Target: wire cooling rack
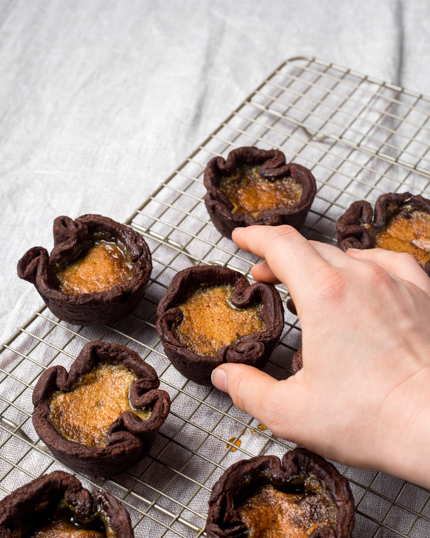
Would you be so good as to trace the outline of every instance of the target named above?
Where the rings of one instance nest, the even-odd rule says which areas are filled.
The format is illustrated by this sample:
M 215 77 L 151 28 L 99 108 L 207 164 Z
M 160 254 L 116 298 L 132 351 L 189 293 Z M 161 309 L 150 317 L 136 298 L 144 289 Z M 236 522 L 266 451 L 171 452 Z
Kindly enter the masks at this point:
M 311 169 L 317 181 L 317 196 L 302 231 L 306 237 L 334 243 L 335 221 L 355 199 L 365 199 L 373 203 L 381 193 L 399 191 L 430 195 L 430 98 L 314 58 L 302 57 L 288 60 L 277 69 L 217 128 L 125 222 L 145 237 L 153 254 L 154 268 L 145 298 L 134 314 L 111 327 L 78 327 L 61 322 L 42 306 L 0 349 L 0 495 L 4 496 L 40 474 L 63 468 L 50 454 L 33 429 L 31 397 L 33 388 L 41 372 L 49 366 L 60 364 L 68 367 L 86 342 L 97 339 L 128 345 L 157 370 L 163 388 L 170 393 L 173 408 L 149 456 L 123 474 L 111 480 L 80 476 L 85 485 L 102 487 L 116 496 L 129 510 L 137 537 L 199 537 L 203 532 L 211 488 L 226 467 L 239 460 L 261 454 L 281 455 L 295 445 L 278 438 L 251 417 L 235 408 L 229 397 L 214 389 L 199 386 L 183 378 L 167 361 L 155 329 L 156 306 L 176 272 L 194 264 L 217 264 L 237 269 L 248 276 L 256 258 L 238 249 L 233 242 L 221 237 L 210 222 L 202 200 L 205 192 L 202 182 L 203 170 L 209 159 L 217 155 L 225 156 L 232 148 L 253 144 L 263 149 L 278 148 L 285 152 L 288 161 L 293 160 Z M 340 472 L 349 479 L 356 503 L 356 526 L 353 537 L 430 537 L 430 494 L 427 490 L 378 472 L 363 471 L 335 464 Z M 287 312 L 282 339 L 265 370 L 279 379 L 287 377 L 292 356 L 301 344 L 300 327 L 296 318 Z M 289 292 L 280 285 L 279 290 L 284 299 Z

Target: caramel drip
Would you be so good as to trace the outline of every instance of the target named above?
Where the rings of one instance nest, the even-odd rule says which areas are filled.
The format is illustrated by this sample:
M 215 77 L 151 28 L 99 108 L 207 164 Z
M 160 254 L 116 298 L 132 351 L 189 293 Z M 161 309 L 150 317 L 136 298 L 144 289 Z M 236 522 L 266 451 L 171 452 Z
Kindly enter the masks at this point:
M 304 479 L 305 493 L 286 493 L 267 484 L 259 489 L 240 506 L 239 511 L 240 516 L 249 533 L 250 538 L 307 538 L 317 529 L 321 527 L 336 527 L 337 509 L 330 497 L 324 485 L 314 475 L 309 475 Z
M 302 185 L 289 177 L 281 179 L 263 179 L 259 174 L 259 167 L 242 167 L 235 175 L 228 177 L 222 177 L 220 183 L 220 189 L 228 198 L 234 207 L 231 213 L 246 213 L 252 215 L 255 219 L 261 211 L 290 206 L 298 203 L 302 196 Z
M 244 309 L 240 309 L 233 306 L 230 301 L 233 289 L 231 285 L 221 285 L 219 286 L 204 286 L 197 290 L 186 300 L 182 303 L 177 305 L 183 313 L 183 319 L 181 323 L 172 327 L 172 331 L 175 337 L 189 349 L 196 354 L 206 356 L 214 356 L 220 348 L 232 344 L 237 344 L 243 336 L 265 331 L 265 324 L 257 315 L 262 309 L 262 305 L 256 305 Z
M 403 209 L 402 211 L 391 217 L 385 230 L 376 233 L 373 238 L 373 247 L 380 248 L 397 252 L 404 252 L 413 255 L 420 265 L 423 267 L 430 261 L 430 217 L 427 213 L 416 210 Z
M 57 278 L 60 284 L 59 288 L 62 293 L 76 295 L 105 291 L 122 282 L 133 279 L 134 269 L 134 264 L 129 260 L 128 251 L 114 242 L 96 241 L 92 247 L 78 256 L 74 261 L 69 264 L 63 269 L 57 273 Z
M 36 532 L 29 538 L 105 538 L 105 535 L 95 530 L 90 530 L 80 529 L 73 525 L 64 521 L 59 521 L 61 522 L 49 523 Z
M 233 452 L 237 450 L 235 447 L 240 447 L 242 443 L 240 439 L 235 440 L 237 439 L 234 437 L 230 439 L 229 438 L 229 443 L 236 445 L 233 447 L 232 448 L 230 444 L 225 445 L 228 447 L 226 448 L 231 448 L 232 453 Z
M 129 400 L 129 392 L 131 384 L 138 377 L 122 365 L 104 364 L 97 364 L 95 369 L 81 378 L 71 391 L 65 393 L 58 391 L 53 394 L 50 403 L 50 412 L 49 419 L 59 433 L 69 440 L 88 446 L 105 446 L 108 427 L 125 411 L 131 411 L 137 415 L 143 420 L 147 420 L 151 416 L 152 409 L 146 408 L 137 410 L 132 407 Z
M 266 426 L 265 426 L 262 424 L 258 424 L 258 426 L 257 426 L 260 431 L 264 431 L 266 430 Z

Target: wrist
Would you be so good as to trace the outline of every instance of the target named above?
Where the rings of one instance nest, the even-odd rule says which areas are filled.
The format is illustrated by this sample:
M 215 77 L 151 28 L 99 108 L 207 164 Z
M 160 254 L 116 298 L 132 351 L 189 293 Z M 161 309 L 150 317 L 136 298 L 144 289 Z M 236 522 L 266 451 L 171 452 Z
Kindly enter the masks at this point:
M 427 488 L 430 487 L 430 460 L 429 456 L 430 438 L 430 401 L 428 389 L 430 385 L 430 368 L 425 368 L 397 387 L 385 401 L 376 426 L 376 468 L 382 471 L 404 479 Z

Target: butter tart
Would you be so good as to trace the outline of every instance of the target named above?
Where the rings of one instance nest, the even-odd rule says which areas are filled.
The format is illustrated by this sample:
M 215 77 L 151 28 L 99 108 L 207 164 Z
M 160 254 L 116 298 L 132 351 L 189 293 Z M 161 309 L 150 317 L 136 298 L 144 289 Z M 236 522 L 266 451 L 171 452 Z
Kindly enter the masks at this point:
M 355 201 L 349 208 L 337 221 L 337 237 L 339 247 L 345 251 L 351 248 L 359 249 L 380 248 L 397 252 L 402 252 L 412 254 L 426 273 L 430 276 L 430 200 L 419 196 L 414 196 L 407 192 L 405 193 L 390 193 L 382 195 L 377 199 L 374 208 L 366 201 Z
M 283 309 L 280 297 L 273 285 L 260 282 L 250 285 L 247 279 L 239 273 L 227 268 L 216 266 L 200 266 L 188 268 L 176 274 L 158 306 L 156 328 L 164 347 L 167 356 L 178 371 L 187 378 L 200 384 L 211 386 L 211 371 L 224 362 L 233 362 L 251 365 L 260 368 L 265 365 L 277 343 L 283 328 Z
M 240 461 L 228 468 L 214 486 L 210 497 L 206 531 L 208 538 L 244 537 L 264 538 L 350 538 L 354 524 L 354 503 L 352 494 L 347 480 L 340 475 L 334 466 L 321 457 L 302 448 L 285 453 L 281 461 L 277 456 L 260 456 Z
M 73 220 L 68 217 L 59 217 L 55 219 L 53 228 L 54 248 L 50 255 L 44 247 L 34 247 L 27 251 L 18 263 L 18 276 L 34 284 L 37 290 L 50 310 L 63 321 L 78 325 L 111 324 L 126 316 L 134 310 L 142 298 L 152 270 L 151 254 L 147 245 L 142 236 L 130 228 L 109 218 L 98 215 L 85 215 Z
M 288 224 L 299 230 L 303 224 L 316 194 L 316 184 L 313 175 L 307 168 L 295 163 L 286 164 L 285 154 L 278 150 L 267 151 L 253 147 L 241 147 L 230 152 L 226 160 L 221 157 L 215 157 L 207 164 L 204 175 L 204 184 L 207 190 L 204 200 L 209 215 L 216 228 L 223 236 L 230 238 L 233 230 L 237 227 L 244 227 L 254 225 L 277 225 Z
M 128 538 L 134 538 L 130 517 L 126 509 L 110 494 L 102 490 L 91 492 L 84 488 L 79 480 L 70 474 L 62 471 L 56 471 L 42 476 L 19 488 L 0 501 L 0 537 L 5 538 Z
M 148 453 L 170 409 L 170 396 L 164 391 L 158 389 L 160 382 L 154 369 L 143 361 L 136 352 L 120 345 L 95 341 L 85 345 L 68 372 L 61 366 L 54 366 L 46 370 L 39 379 L 33 393 L 34 414 L 33 421 L 36 432 L 58 460 L 73 470 L 98 476 L 111 476 L 122 472 Z

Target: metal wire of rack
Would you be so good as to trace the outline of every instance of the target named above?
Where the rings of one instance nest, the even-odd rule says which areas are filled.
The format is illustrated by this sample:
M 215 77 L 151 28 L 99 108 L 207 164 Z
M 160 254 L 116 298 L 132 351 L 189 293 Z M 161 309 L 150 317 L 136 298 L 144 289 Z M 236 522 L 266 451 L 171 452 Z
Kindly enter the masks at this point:
M 155 330 L 155 308 L 175 273 L 191 264 L 218 264 L 236 269 L 249 277 L 256 257 L 239 250 L 232 242 L 220 236 L 209 220 L 202 199 L 205 191 L 201 180 L 206 162 L 215 155 L 225 156 L 232 148 L 254 144 L 264 149 L 279 148 L 292 160 L 310 168 L 317 180 L 318 193 L 302 232 L 308 238 L 334 243 L 335 222 L 353 200 L 364 199 L 373 202 L 381 193 L 407 190 L 414 194 L 430 195 L 430 98 L 314 58 L 299 57 L 288 60 L 277 69 L 219 126 L 125 222 L 144 236 L 153 252 L 154 269 L 144 300 L 132 315 L 111 327 L 76 327 L 60 321 L 42 306 L 5 342 L 0 351 L 0 497 L 41 474 L 62 468 L 39 439 L 32 426 L 31 393 L 40 373 L 49 366 L 60 364 L 68 367 L 85 343 L 96 339 L 119 343 L 135 350 L 157 370 L 163 388 L 169 392 L 172 400 L 172 410 L 150 455 L 126 472 L 110 480 L 79 475 L 84 485 L 101 487 L 115 495 L 129 510 L 136 536 L 181 537 L 201 536 L 203 532 L 211 487 L 227 467 L 238 460 L 262 454 L 280 455 L 294 446 L 278 438 L 251 417 L 235 408 L 229 397 L 213 389 L 199 386 L 186 380 L 172 367 L 164 354 Z M 349 479 L 356 502 L 356 537 L 421 537 L 430 535 L 430 491 L 379 472 L 363 471 L 336 464 L 340 472 Z M 287 311 L 282 339 L 266 368 L 267 372 L 279 379 L 287 377 L 292 356 L 300 345 L 300 323 Z M 285 287 L 278 286 L 283 299 L 289 294 Z

